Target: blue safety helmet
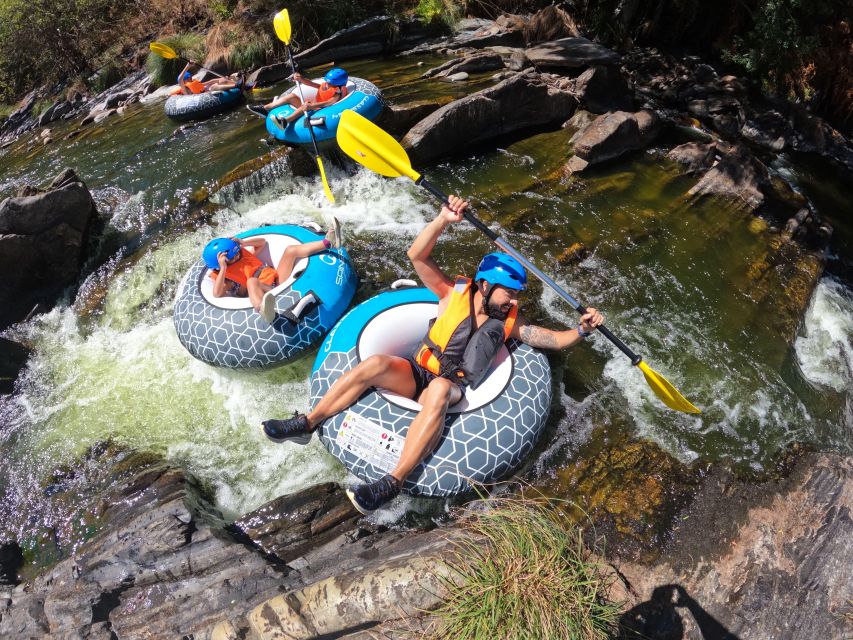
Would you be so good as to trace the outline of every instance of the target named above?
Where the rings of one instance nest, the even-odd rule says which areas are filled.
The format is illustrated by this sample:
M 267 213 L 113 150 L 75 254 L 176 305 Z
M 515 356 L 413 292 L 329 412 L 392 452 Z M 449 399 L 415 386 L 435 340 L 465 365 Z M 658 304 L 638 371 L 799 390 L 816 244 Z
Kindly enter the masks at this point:
M 211 240 L 205 247 L 202 254 L 203 260 L 209 269 L 219 269 L 218 254 L 224 252 L 226 253 L 226 258 L 230 260 L 237 256 L 240 250 L 240 245 L 234 239 L 221 237 Z
M 324 81 L 330 85 L 339 87 L 346 86 L 348 79 L 348 73 L 344 70 L 340 68 L 333 68 L 324 75 Z
M 183 79 L 184 81 L 188 81 L 192 79 L 192 73 L 188 71 L 185 71 L 183 75 Z M 179 85 L 181 80 L 181 75 L 179 74 L 177 81 Z
M 517 259 L 505 253 L 499 252 L 493 252 L 484 256 L 479 265 L 474 281 L 484 280 L 493 285 L 500 285 L 513 290 L 525 290 L 527 285 L 527 277 L 525 269 Z

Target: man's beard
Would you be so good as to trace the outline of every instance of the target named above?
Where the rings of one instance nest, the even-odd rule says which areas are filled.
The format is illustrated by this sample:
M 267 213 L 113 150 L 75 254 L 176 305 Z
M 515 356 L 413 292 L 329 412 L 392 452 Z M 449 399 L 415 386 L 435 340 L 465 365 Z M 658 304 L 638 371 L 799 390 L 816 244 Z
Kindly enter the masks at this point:
M 502 309 L 501 306 L 495 303 L 488 301 L 484 298 L 482 304 L 482 310 L 488 317 L 504 321 L 508 316 L 511 309 L 511 305 L 507 304 L 505 309 Z

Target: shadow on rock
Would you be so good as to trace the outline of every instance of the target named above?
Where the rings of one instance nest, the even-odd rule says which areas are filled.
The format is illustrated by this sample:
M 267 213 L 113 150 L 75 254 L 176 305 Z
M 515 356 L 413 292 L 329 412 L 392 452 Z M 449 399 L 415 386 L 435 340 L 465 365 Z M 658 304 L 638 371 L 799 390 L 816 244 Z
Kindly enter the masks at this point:
M 620 620 L 620 629 L 619 640 L 682 640 L 685 636 L 685 626 L 679 609 L 684 609 L 692 615 L 703 640 L 739 640 L 738 636 L 732 633 L 705 610 L 696 600 L 689 596 L 686 590 L 681 585 L 669 584 L 655 588 L 650 599 L 637 605 L 625 613 Z

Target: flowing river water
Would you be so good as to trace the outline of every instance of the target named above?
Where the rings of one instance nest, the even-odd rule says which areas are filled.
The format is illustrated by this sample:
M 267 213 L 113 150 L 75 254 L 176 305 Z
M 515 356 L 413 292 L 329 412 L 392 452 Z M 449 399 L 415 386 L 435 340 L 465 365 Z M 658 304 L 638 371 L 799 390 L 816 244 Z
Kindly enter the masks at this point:
M 135 105 L 68 140 L 62 138 L 76 123 L 58 125 L 49 146 L 28 135 L 0 154 L 0 197 L 24 183 L 43 184 L 66 166 L 73 167 L 90 188 L 102 214 L 110 217 L 105 240 L 117 248 L 110 262 L 88 277 L 76 298 L 5 332 L 35 348 L 13 394 L 0 403 L 0 540 L 13 538 L 32 548 L 45 530 L 58 527 L 49 478 L 56 468 L 74 463 L 88 446 L 108 438 L 133 448 L 161 453 L 210 485 L 225 516 L 233 518 L 279 495 L 323 481 L 347 481 L 346 471 L 315 439 L 307 448 L 269 443 L 258 430 L 260 420 L 306 409 L 312 354 L 291 365 L 264 372 L 219 370 L 194 360 L 177 341 L 171 317 L 176 285 L 208 239 L 266 223 L 319 222 L 329 212 L 340 218 L 361 279 L 359 301 L 399 278 L 414 276 L 404 250 L 437 208 L 411 181 L 383 179 L 363 169 L 329 166 L 327 172 L 338 204 L 326 204 L 318 178 L 294 178 L 282 159 L 214 194 L 215 211 L 192 206 L 196 196 L 240 164 L 268 152 L 261 120 L 241 108 L 180 132 L 163 114 L 161 101 Z M 694 182 L 655 149 L 575 179 L 561 177 L 570 132 L 559 129 L 424 168 L 431 181 L 448 192 L 471 195 L 481 217 L 581 301 L 604 311 L 610 328 L 704 411 L 700 416 L 680 415 L 661 406 L 629 361 L 601 337 L 551 358 L 556 392 L 549 428 L 526 469 L 530 481 L 545 482 L 570 463 L 581 444 L 612 429 L 650 439 L 684 463 L 700 458 L 760 472 L 790 443 L 798 441 L 820 449 L 850 451 L 853 431 L 853 292 L 847 279 L 828 273 L 820 279 L 796 334 L 780 318 L 789 293 L 786 282 L 749 276 L 766 261 L 778 231 L 718 200 L 691 201 L 684 196 Z M 422 79 L 413 58 L 350 63 L 350 73 L 375 81 L 392 101 L 474 90 L 489 80 L 480 77 L 465 89 Z M 772 168 L 811 198 L 819 213 L 833 220 L 837 238 L 849 237 L 853 212 L 842 183 L 784 156 Z M 470 273 L 490 244 L 472 228 L 460 225 L 439 242 L 436 256 L 449 272 Z M 574 325 L 576 314 L 537 282 L 525 296 L 524 312 L 546 326 Z M 850 264 L 849 243 L 837 242 L 829 266 Z M 391 522 L 418 503 L 404 499 L 378 517 Z M 276 90 L 267 88 L 255 98 L 268 99 Z

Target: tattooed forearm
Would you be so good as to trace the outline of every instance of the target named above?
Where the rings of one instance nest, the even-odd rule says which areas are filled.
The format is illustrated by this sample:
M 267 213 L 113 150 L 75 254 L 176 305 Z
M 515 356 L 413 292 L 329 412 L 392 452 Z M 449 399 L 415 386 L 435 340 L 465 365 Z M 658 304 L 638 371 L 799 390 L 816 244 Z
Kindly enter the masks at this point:
M 525 325 L 521 327 L 519 334 L 522 341 L 527 344 L 535 348 L 555 349 L 559 348 L 557 340 L 552 331 L 533 325 Z

